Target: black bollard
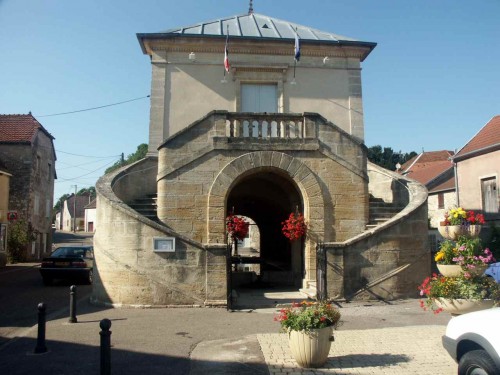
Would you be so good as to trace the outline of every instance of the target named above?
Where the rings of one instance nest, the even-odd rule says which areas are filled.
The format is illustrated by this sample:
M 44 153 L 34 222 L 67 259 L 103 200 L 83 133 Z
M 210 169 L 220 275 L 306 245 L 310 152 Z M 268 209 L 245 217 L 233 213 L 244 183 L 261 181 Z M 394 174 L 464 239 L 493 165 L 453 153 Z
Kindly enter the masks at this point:
M 111 333 L 110 329 L 111 325 L 111 321 L 108 319 L 104 319 L 100 321 L 100 326 L 101 330 L 100 335 L 101 336 L 100 343 L 100 350 L 101 354 L 100 363 L 100 375 L 111 375 L 111 338 Z
M 69 323 L 77 323 L 76 310 L 76 301 L 77 289 L 75 285 L 70 286 L 70 312 Z
M 34 350 L 34 353 L 37 354 L 45 353 L 47 352 L 47 348 L 45 344 L 45 331 L 46 323 L 45 319 L 46 307 L 44 303 L 43 302 L 38 304 L 38 329 L 37 344 Z

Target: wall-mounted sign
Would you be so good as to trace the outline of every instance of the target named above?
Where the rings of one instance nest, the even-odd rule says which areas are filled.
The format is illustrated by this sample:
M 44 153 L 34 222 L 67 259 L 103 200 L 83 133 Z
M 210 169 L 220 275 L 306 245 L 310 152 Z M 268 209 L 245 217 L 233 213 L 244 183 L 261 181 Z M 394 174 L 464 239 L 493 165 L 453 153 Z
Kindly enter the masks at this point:
M 14 221 L 18 219 L 18 215 L 17 211 L 8 211 L 7 216 L 8 221 Z
M 154 252 L 175 252 L 175 239 L 174 237 L 170 237 L 160 238 L 154 237 L 153 242 Z

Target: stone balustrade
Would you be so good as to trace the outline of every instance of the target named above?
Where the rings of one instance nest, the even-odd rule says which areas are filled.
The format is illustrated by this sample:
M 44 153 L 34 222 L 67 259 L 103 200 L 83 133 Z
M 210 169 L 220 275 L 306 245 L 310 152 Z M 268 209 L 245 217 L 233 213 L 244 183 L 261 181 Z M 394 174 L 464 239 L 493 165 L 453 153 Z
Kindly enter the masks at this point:
M 227 127 L 226 130 L 226 136 L 230 138 L 267 140 L 280 139 L 296 139 L 315 138 L 315 120 L 309 120 L 306 116 L 299 114 L 287 114 L 275 113 L 271 114 L 263 113 L 227 113 L 226 120 Z

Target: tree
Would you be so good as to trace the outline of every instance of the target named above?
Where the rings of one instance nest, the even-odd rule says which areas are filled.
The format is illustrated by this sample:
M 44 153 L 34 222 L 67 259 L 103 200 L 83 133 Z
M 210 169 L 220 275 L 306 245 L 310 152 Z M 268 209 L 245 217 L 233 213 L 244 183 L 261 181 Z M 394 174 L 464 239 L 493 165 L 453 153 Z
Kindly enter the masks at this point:
M 120 160 L 115 163 L 110 167 L 105 170 L 105 174 L 107 174 L 123 166 L 134 163 L 135 162 L 142 159 L 146 156 L 148 149 L 148 145 L 144 143 L 138 146 L 136 151 L 133 153 L 127 156 L 128 157 L 124 160 Z
M 54 213 L 62 210 L 63 208 L 64 201 L 68 199 L 71 195 L 69 194 L 63 194 L 58 200 L 54 206 L 53 211 Z
M 97 197 L 96 196 L 96 191 L 94 186 L 91 186 L 87 188 L 83 188 L 77 192 L 77 195 L 81 196 L 82 195 L 88 195 L 93 198 Z
M 409 153 L 403 153 L 400 151 L 395 153 L 392 148 L 388 147 L 383 147 L 378 145 L 368 148 L 368 155 L 367 153 L 368 160 L 386 169 L 392 170 L 392 171 L 396 170 L 396 164 L 398 163 L 403 164 L 418 154 L 413 151 Z
M 8 241 L 7 245 L 8 249 L 7 255 L 9 262 L 13 263 L 25 261 L 26 259 L 26 246 L 37 238 L 30 224 L 23 220 L 19 220 L 14 223 L 10 225 L 8 233 Z

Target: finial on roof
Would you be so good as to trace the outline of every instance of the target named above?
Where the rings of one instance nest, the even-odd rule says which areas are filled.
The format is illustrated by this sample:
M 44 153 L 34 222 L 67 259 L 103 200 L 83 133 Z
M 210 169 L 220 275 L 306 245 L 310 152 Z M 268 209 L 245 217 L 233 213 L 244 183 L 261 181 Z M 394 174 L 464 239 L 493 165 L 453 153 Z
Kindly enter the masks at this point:
M 248 15 L 249 15 L 253 14 L 254 10 L 253 9 L 253 0 L 250 0 L 249 7 Z

